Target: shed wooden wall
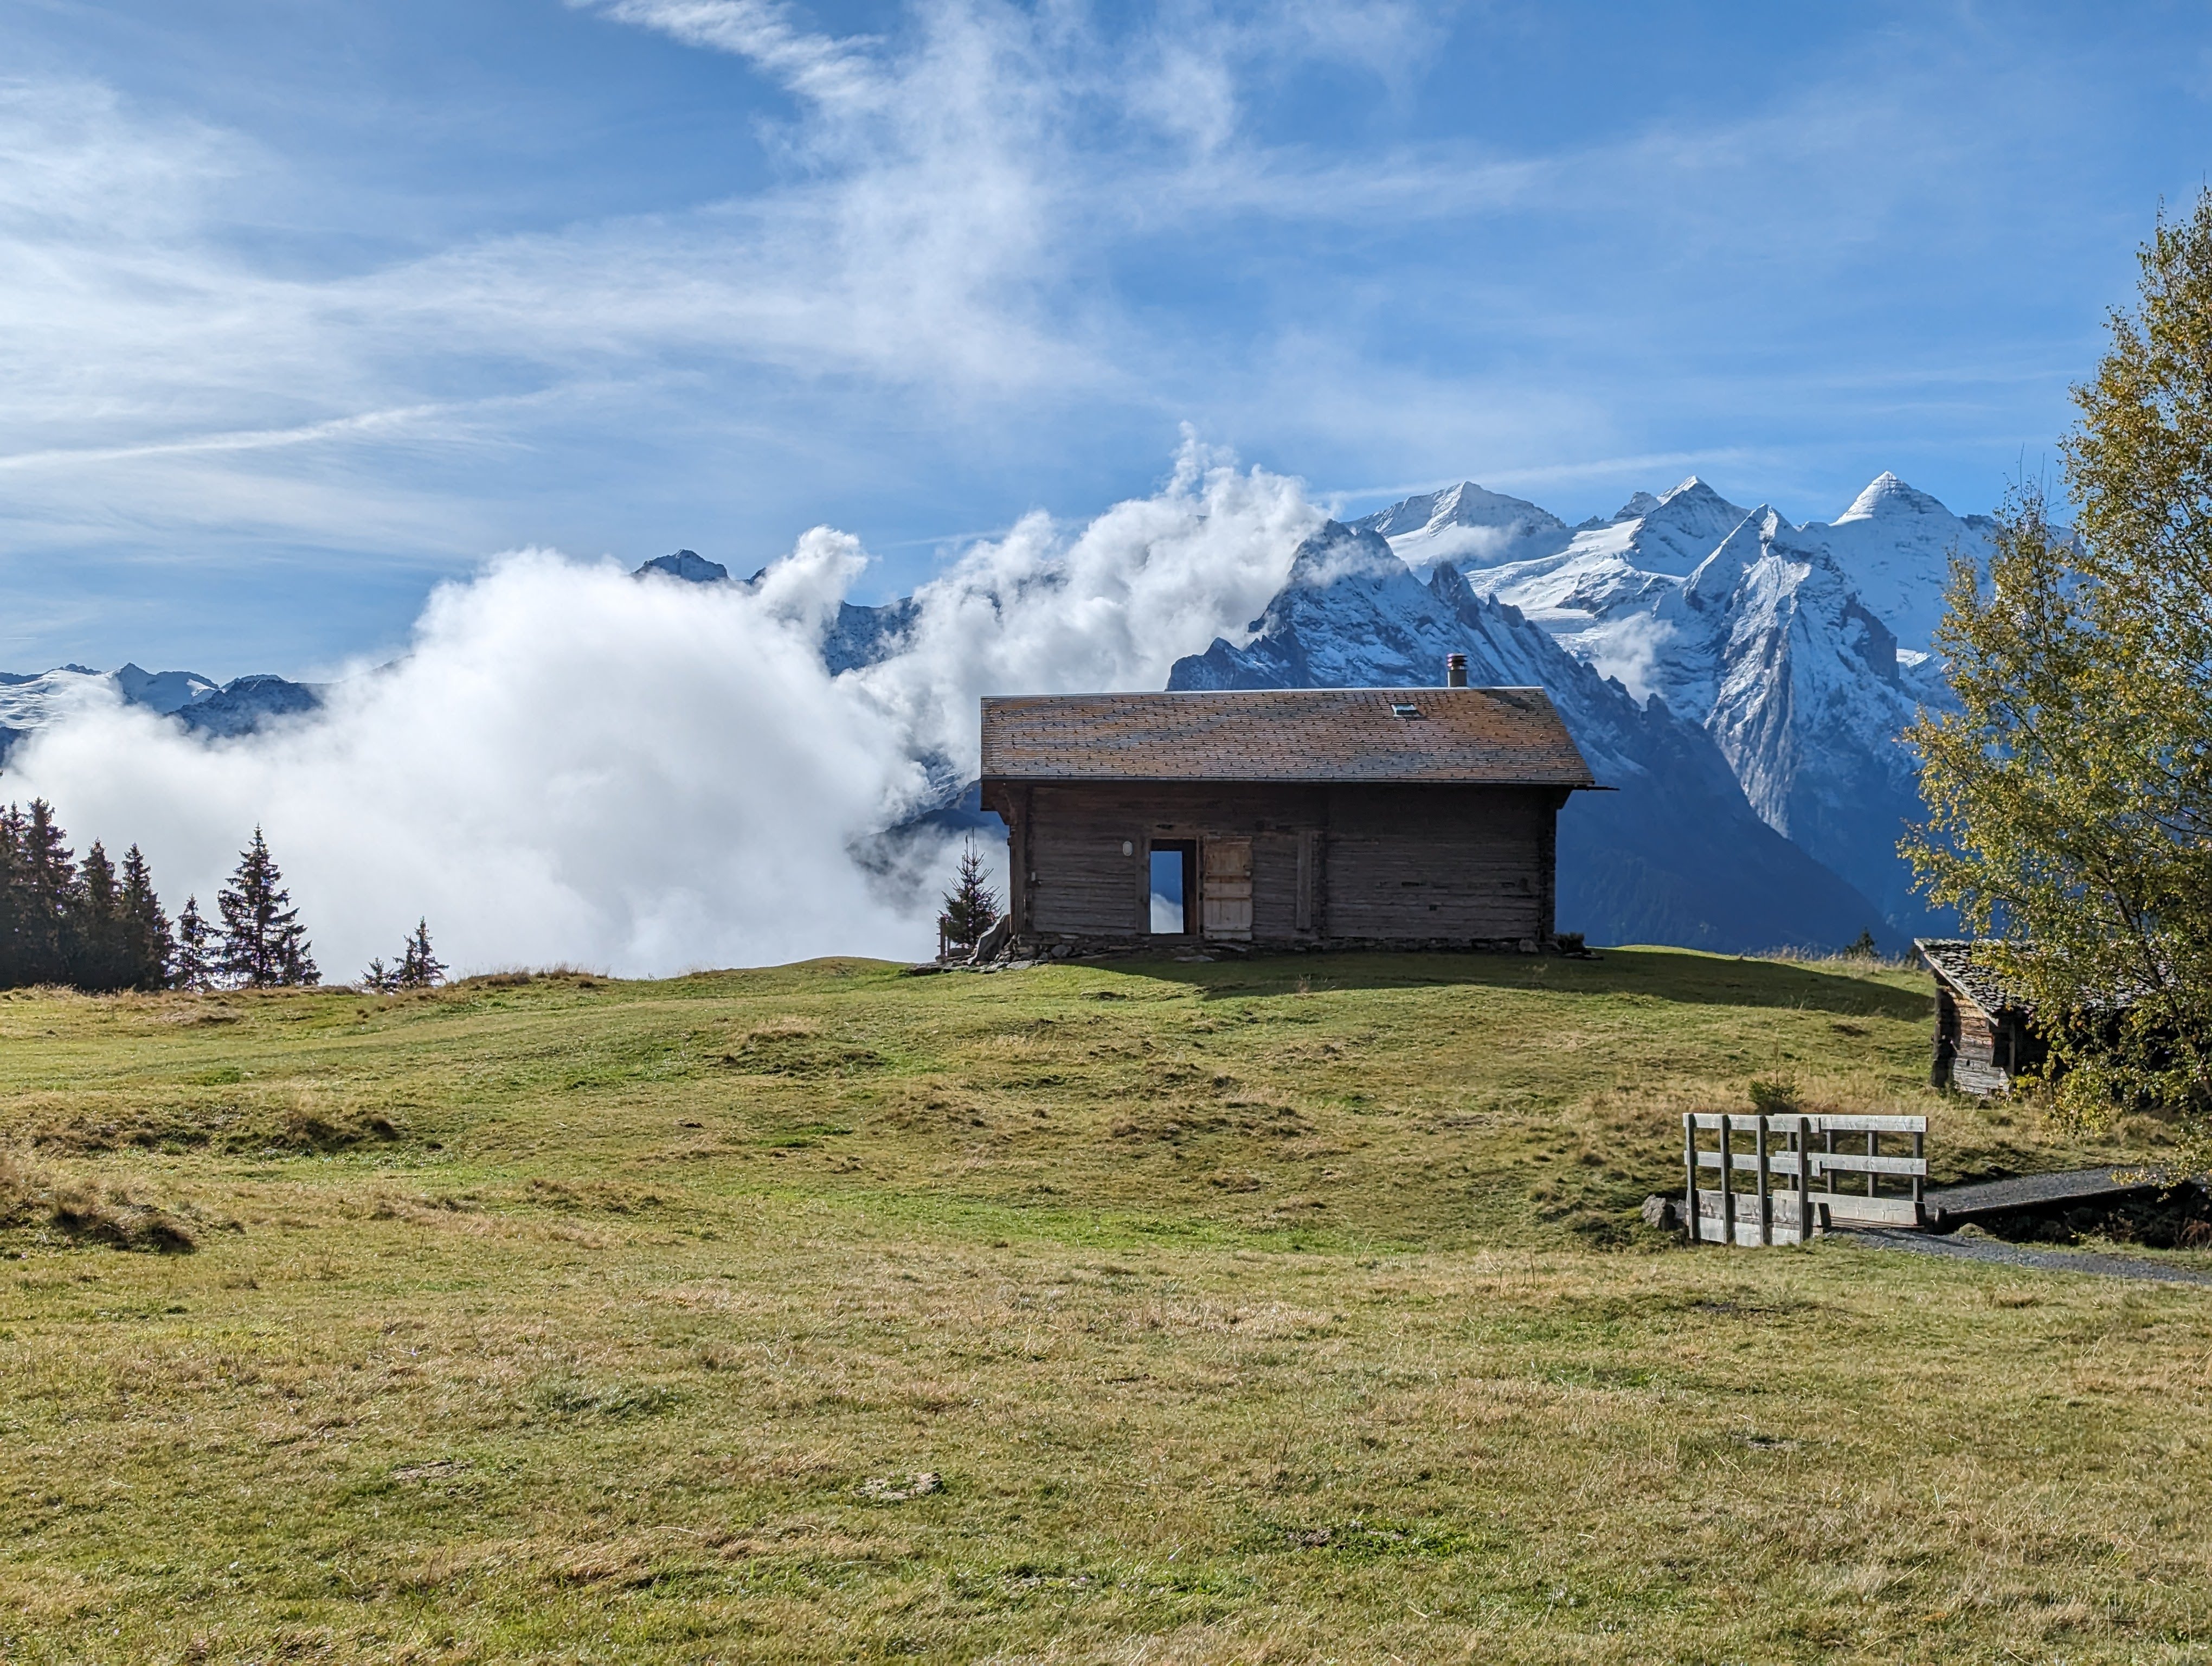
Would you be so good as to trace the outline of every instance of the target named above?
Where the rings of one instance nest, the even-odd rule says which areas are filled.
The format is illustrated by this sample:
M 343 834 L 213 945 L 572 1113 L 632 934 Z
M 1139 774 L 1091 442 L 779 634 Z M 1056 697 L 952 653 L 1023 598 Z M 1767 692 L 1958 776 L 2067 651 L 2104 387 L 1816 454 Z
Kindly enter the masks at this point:
M 1089 939 L 1139 937 L 1147 927 L 1151 842 L 1249 837 L 1252 844 L 1252 939 L 1279 943 L 1331 939 L 1493 941 L 1547 938 L 1553 933 L 1554 830 L 1561 789 L 1449 786 L 988 783 L 985 801 L 1009 823 L 1016 931 L 1024 935 Z
M 1936 989 L 1936 1055 L 1932 1079 L 1937 1087 L 1948 1085 L 1966 1093 L 1982 1096 L 2008 1091 L 2014 1074 L 2039 1067 L 2046 1055 L 2046 1045 L 2019 1011 L 2007 1007 L 1994 1020 L 1973 1000 L 1959 995 L 1939 976 Z

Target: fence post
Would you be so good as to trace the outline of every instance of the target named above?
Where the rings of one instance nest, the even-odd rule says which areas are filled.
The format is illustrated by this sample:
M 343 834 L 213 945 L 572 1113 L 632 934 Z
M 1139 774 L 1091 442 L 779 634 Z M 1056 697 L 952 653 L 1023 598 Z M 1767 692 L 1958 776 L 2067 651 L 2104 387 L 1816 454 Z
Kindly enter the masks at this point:
M 1771 1247 L 1771 1201 L 1770 1180 L 1769 1116 L 1762 1112 L 1758 1117 L 1755 1137 L 1759 1243 L 1762 1247 Z
M 1732 1189 L 1733 1163 L 1733 1135 L 1732 1119 L 1724 1112 L 1720 1117 L 1721 1157 L 1721 1205 L 1723 1225 L 1723 1242 L 1732 1247 L 1737 1243 Z
M 1871 1159 L 1878 1155 L 1878 1132 L 1869 1129 L 1867 1134 L 1867 1156 Z M 1870 1167 L 1867 1175 L 1867 1195 L 1870 1198 L 1876 1196 L 1878 1177 Z
M 1810 1120 L 1802 1116 L 1798 1118 L 1796 1177 L 1799 1199 L 1799 1240 L 1801 1244 L 1808 1243 L 1813 1234 L 1813 1207 L 1810 1192 Z
M 1922 1207 L 1923 1201 L 1924 1176 L 1924 1132 L 1916 1131 L 1912 1136 L 1912 1156 L 1921 1165 L 1923 1171 L 1913 1175 L 1911 1184 L 1911 1198 L 1915 1207 L 1915 1225 L 1921 1224 Z
M 1695 1141 L 1695 1113 L 1686 1113 L 1683 1117 L 1686 1170 L 1687 1177 L 1686 1203 L 1687 1225 L 1690 1240 L 1693 1244 L 1702 1241 L 1700 1214 L 1698 1194 L 1697 1153 Z

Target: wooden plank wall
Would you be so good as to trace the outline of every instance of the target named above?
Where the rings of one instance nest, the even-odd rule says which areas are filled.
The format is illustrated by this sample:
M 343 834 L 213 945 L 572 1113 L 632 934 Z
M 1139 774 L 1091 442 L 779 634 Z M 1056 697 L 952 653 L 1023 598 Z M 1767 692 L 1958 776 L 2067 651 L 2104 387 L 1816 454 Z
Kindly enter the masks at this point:
M 1116 784 L 1033 785 L 1012 790 L 1000 807 L 1026 818 L 1016 838 L 1020 928 L 1044 936 L 1132 937 L 1143 933 L 1151 841 L 1249 837 L 1252 846 L 1252 938 L 1264 942 L 1332 939 L 1539 940 L 1551 933 L 1552 841 L 1559 792 L 1544 788 Z
M 1334 936 L 1388 938 L 1539 939 L 1549 933 L 1545 906 L 1549 889 L 1543 850 L 1553 815 L 1547 800 L 1530 790 L 1332 787 L 1328 930 Z

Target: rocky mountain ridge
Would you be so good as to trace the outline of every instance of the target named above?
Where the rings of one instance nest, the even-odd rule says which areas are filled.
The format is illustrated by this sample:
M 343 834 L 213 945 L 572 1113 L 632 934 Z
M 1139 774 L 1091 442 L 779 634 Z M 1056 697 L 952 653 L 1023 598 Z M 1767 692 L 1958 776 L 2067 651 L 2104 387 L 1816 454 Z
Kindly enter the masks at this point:
M 1412 568 L 1432 567 L 1461 544 L 1462 504 L 1474 502 L 1481 524 L 1538 527 L 1543 535 L 1481 563 L 1461 560 L 1480 593 L 1516 607 L 1573 656 L 1707 731 L 1760 819 L 1857 886 L 1899 936 L 1944 928 L 1948 923 L 1917 902 L 1895 842 L 1920 812 L 1915 761 L 1898 738 L 1920 708 L 1948 707 L 1951 696 L 1929 649 L 1953 555 L 1986 558 L 1989 518 L 1954 515 L 1937 500 L 1883 472 L 1832 523 L 1795 524 L 1766 504 L 1744 509 L 1694 476 L 1658 497 L 1640 492 L 1611 519 L 1568 529 L 1536 506 L 1468 485 L 1404 503 L 1352 524 L 1378 532 Z

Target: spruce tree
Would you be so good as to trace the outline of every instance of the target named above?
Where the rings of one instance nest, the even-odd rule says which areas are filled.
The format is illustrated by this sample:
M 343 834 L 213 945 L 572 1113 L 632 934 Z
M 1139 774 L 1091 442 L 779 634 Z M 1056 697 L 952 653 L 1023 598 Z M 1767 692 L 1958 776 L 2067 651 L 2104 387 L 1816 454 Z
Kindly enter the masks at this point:
M 196 896 L 190 896 L 176 922 L 174 948 L 168 964 L 167 982 L 172 988 L 197 992 L 214 988 L 216 968 L 211 927 L 198 908 Z
M 23 983 L 22 916 L 25 899 L 25 879 L 22 858 L 24 821 L 19 809 L 12 804 L 0 812 L 0 988 L 13 988 Z
M 999 920 L 998 898 L 986 883 L 986 871 L 971 833 L 967 839 L 958 868 L 954 889 L 945 894 L 939 924 L 950 945 L 971 951 Z
M 143 991 L 160 990 L 168 983 L 170 961 L 176 947 L 170 922 L 153 887 L 149 866 L 139 848 L 135 843 L 127 850 L 122 869 L 122 896 L 124 962 L 127 977 L 125 987 Z
M 394 975 L 395 987 L 405 988 L 429 988 L 441 981 L 447 969 L 434 955 L 428 932 L 426 918 L 418 918 L 418 927 L 406 943 L 401 962 Z
M 65 953 L 70 983 L 81 990 L 106 994 L 129 986 L 130 977 L 125 964 L 125 924 L 117 873 L 100 842 L 94 839 L 85 856 L 74 885 L 70 890 L 64 916 Z
M 72 854 L 64 842 L 67 836 L 55 820 L 52 806 L 40 799 L 33 799 L 19 830 L 19 982 L 27 984 L 66 983 L 70 978 L 70 917 L 77 878 Z
M 258 826 L 230 882 L 218 895 L 218 906 L 224 924 L 219 964 L 225 979 L 240 987 L 260 988 L 311 985 L 320 982 L 306 933 Z
M 360 981 L 363 988 L 378 992 L 392 992 L 398 987 L 397 971 L 384 962 L 380 957 L 374 957 L 365 970 Z

